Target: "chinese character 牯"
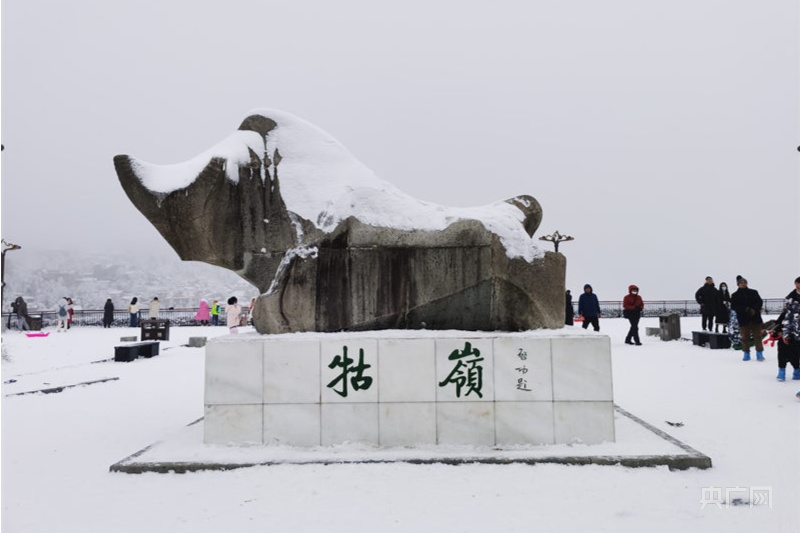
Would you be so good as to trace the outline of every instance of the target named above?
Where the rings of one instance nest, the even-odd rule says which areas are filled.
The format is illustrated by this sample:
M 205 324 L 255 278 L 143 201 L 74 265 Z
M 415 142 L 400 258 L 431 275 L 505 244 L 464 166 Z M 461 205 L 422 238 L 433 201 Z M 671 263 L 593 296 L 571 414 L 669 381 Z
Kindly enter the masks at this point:
M 343 355 L 336 355 L 328 366 L 331 370 L 337 367 L 343 368 L 341 374 L 326 386 L 331 389 L 342 397 L 347 397 L 348 393 L 348 373 L 356 373 L 350 379 L 350 383 L 355 391 L 368 389 L 372 385 L 373 378 L 368 376 L 363 376 L 364 371 L 372 366 L 364 363 L 364 352 L 363 348 L 359 349 L 359 360 L 356 366 L 349 366 L 355 361 L 347 356 L 348 347 L 343 345 Z M 342 389 L 341 391 L 334 388 L 341 380 L 342 384 Z

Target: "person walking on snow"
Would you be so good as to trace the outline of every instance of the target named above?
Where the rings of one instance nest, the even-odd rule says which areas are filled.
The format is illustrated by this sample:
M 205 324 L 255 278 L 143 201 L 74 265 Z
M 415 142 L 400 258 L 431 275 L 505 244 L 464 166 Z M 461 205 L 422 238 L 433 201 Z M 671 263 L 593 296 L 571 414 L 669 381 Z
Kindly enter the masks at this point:
M 738 280 L 738 288 L 731 297 L 731 307 L 736 313 L 738 320 L 744 361 L 750 361 L 750 341 L 752 336 L 756 350 L 757 361 L 764 361 L 761 328 L 763 321 L 760 313 L 764 302 L 757 291 L 749 288 L 747 280 L 741 276 Z
M 630 324 L 630 328 L 625 340 L 625 344 L 634 344 L 638 346 L 643 345 L 640 341 L 638 325 L 640 320 L 643 308 L 643 299 L 638 295 L 639 289 L 635 284 L 628 287 L 629 293 L 623 299 L 623 316 L 629 320 Z
M 578 313 L 583 319 L 583 329 L 587 329 L 591 322 L 594 331 L 600 331 L 599 318 L 601 314 L 598 298 L 593 292 L 591 285 L 587 284 L 584 287 L 584 292 L 579 298 Z
M 717 312 L 719 293 L 715 287 L 712 277 L 709 276 L 705 278 L 705 284 L 696 291 L 695 298 L 700 307 L 702 318 L 702 331 L 713 331 L 713 326 L 714 318 Z

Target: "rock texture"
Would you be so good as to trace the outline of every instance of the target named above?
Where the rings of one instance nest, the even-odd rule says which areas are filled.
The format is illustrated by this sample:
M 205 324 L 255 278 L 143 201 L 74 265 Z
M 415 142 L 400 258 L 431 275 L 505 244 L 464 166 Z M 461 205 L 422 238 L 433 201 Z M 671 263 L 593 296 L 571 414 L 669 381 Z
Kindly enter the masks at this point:
M 566 260 L 562 254 L 547 252 L 531 261 L 518 257 L 511 258 L 498 235 L 489 231 L 480 219 L 459 218 L 440 231 L 398 229 L 366 224 L 353 217 L 344 218 L 325 232 L 317 223 L 288 209 L 281 192 L 280 170 L 283 157 L 278 147 L 268 154 L 269 137 L 278 124 L 270 118 L 256 114 L 245 119 L 239 129 L 257 132 L 264 140 L 264 150 L 249 148 L 250 160 L 237 163 L 238 181 L 230 180 L 231 162 L 222 157 L 211 157 L 193 181 L 184 187 L 167 192 L 155 192 L 147 187 L 138 163 L 127 155 L 113 158 L 119 181 L 130 199 L 184 260 L 202 261 L 233 270 L 262 291 L 253 316 L 257 331 L 264 333 L 349 331 L 412 328 L 514 331 L 562 327 Z M 530 237 L 537 230 L 542 214 L 539 204 L 530 196 L 519 196 L 506 201 L 520 210 L 519 222 Z

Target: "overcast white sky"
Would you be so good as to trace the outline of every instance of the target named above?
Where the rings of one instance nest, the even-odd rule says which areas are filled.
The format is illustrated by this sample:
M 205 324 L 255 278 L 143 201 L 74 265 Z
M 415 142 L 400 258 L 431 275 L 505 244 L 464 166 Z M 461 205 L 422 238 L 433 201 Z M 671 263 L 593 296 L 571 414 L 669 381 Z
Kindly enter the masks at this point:
M 799 9 L 797 0 L 679 0 L 658 3 L 627 0 L 552 2 L 403 1 L 391 3 L 362 0 L 317 1 L 97 0 L 3 0 L 2 9 L 2 237 L 25 247 L 136 251 L 145 248 L 178 257 L 125 196 L 113 170 L 113 155 L 125 153 L 155 164 L 182 163 L 230 134 L 252 108 L 282 108 L 327 130 L 378 175 L 419 199 L 455 206 L 479 205 L 521 194 L 532 194 L 543 205 L 544 217 L 538 236 L 558 230 L 576 239 L 560 246 L 568 259 L 567 286 L 577 295 L 588 282 L 602 300 L 621 299 L 630 283 L 638 284 L 645 299 L 691 299 L 707 274 L 732 286 L 734 275 L 743 274 L 764 297 L 784 297 L 800 272 L 800 107 Z

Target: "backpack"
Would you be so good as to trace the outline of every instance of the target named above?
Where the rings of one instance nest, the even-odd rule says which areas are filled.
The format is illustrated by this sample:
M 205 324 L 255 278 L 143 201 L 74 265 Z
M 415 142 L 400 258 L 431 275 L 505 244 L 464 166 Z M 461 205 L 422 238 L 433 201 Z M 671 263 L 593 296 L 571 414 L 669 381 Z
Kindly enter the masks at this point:
M 58 316 L 63 317 L 67 316 L 67 314 L 68 314 L 65 306 L 61 305 L 59 305 L 58 314 Z

